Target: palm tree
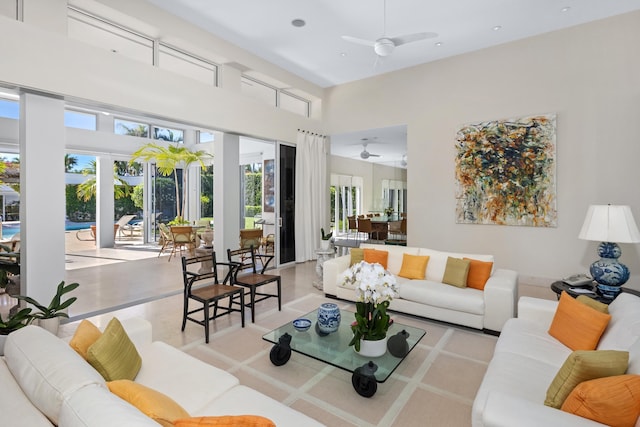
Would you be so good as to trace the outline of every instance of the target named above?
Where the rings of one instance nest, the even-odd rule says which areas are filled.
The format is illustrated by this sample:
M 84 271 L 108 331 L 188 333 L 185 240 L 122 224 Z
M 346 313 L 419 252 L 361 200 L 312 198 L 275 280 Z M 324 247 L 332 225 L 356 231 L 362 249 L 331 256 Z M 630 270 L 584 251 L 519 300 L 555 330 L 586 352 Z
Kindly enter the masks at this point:
M 88 168 L 83 169 L 82 173 L 86 176 L 92 174 L 93 176 L 89 178 L 77 186 L 77 197 L 86 202 L 96 195 L 97 189 L 97 181 L 96 177 L 97 165 L 96 160 L 92 160 Z M 131 193 L 131 188 L 129 184 L 118 176 L 117 171 L 117 167 L 114 163 L 114 196 L 116 200 L 127 196 Z
M 177 213 L 176 219 L 183 220 L 186 206 L 187 179 L 188 177 L 187 171 L 190 165 L 194 163 L 199 163 L 202 169 L 207 169 L 203 159 L 212 157 L 212 155 L 203 150 L 199 150 L 194 152 L 183 146 L 179 145 L 171 145 L 165 146 L 153 142 L 149 142 L 132 154 L 131 163 L 139 159 L 145 162 L 155 161 L 157 168 L 161 175 L 165 176 L 169 176 L 173 173 L 175 182 L 176 202 Z M 180 194 L 177 170 L 180 165 L 185 169 L 182 175 L 182 187 L 183 191 L 182 206 L 180 203 Z
M 69 155 L 70 154 L 65 154 L 65 172 L 71 172 L 76 165 L 77 165 L 78 161 L 77 157 Z

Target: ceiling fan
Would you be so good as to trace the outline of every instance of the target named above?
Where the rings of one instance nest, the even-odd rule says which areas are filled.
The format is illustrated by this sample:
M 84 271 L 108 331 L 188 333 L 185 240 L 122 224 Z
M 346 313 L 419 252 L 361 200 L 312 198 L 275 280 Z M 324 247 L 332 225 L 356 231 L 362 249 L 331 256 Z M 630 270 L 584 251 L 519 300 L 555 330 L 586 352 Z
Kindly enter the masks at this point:
M 342 36 L 343 40 L 354 43 L 373 47 L 376 54 L 380 57 L 385 57 L 391 54 L 397 46 L 429 38 L 437 37 L 438 33 L 426 32 L 414 33 L 396 37 L 388 37 L 386 34 L 386 0 L 384 0 L 383 25 L 383 35 L 375 41 L 369 40 L 348 36 Z
M 373 154 L 367 151 L 367 147 L 368 143 L 363 143 L 363 150 L 360 154 L 360 157 L 365 160 L 369 158 L 370 157 L 379 157 L 381 156 L 377 154 Z

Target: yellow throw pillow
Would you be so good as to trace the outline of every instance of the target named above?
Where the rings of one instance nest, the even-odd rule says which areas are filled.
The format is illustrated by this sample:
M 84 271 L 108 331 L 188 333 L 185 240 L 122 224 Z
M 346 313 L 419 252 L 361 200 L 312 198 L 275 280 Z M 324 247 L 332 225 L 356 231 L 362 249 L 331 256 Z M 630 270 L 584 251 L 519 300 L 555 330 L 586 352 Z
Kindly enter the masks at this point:
M 129 338 L 121 324 L 117 318 L 113 318 L 108 324 L 100 338 L 89 347 L 87 353 L 87 361 L 103 376 L 106 381 L 125 379 L 133 380 L 136 376 L 141 366 L 141 358 L 134 345 Z
M 463 288 L 467 286 L 467 280 L 470 264 L 470 260 L 465 260 L 458 258 L 448 257 L 443 278 L 443 283 Z
M 190 417 L 187 411 L 172 399 L 164 394 L 150 388 L 129 380 L 116 380 L 107 383 L 109 390 L 116 395 L 134 406 L 143 413 L 164 426 L 173 426 L 175 420 L 182 419 Z
M 423 280 L 425 277 L 427 265 L 429 260 L 429 256 L 421 256 L 408 254 L 404 253 L 403 258 L 401 269 L 398 276 L 410 279 L 414 279 Z
M 493 262 L 488 262 L 467 258 L 462 258 L 465 260 L 469 260 L 470 264 L 469 269 L 467 280 L 467 287 L 473 288 L 475 289 L 484 290 L 486 283 L 490 276 L 493 266 Z
M 359 248 L 351 248 L 350 253 L 350 266 L 352 266 L 364 260 L 364 254 L 363 249 Z
M 572 350 L 594 350 L 598 343 L 611 318 L 610 314 L 605 314 L 577 301 L 565 292 L 562 292 L 553 320 L 548 333 L 557 339 Z
M 587 381 L 579 384 L 567 398 L 561 409 L 564 411 L 614 427 L 633 427 L 640 414 L 640 375 L 621 375 Z
M 364 257 L 364 261 L 372 264 L 375 263 L 379 263 L 385 269 L 387 269 L 388 255 L 388 251 L 384 251 L 373 249 L 363 249 Z
M 82 320 L 69 343 L 72 348 L 86 360 L 88 348 L 101 337 L 102 333 L 93 323 L 85 319 Z
M 575 299 L 578 301 L 596 310 L 606 314 L 609 314 L 608 307 L 608 305 L 604 303 L 598 301 L 585 295 L 580 295 Z
M 575 351 L 570 354 L 556 375 L 548 389 L 544 405 L 560 409 L 562 405 L 567 397 L 578 384 L 593 379 L 624 374 L 628 368 L 629 353 L 626 351 L 604 350 L 595 350 L 591 351 Z
M 176 427 L 205 427 L 209 426 L 222 427 L 276 427 L 275 423 L 269 419 L 261 416 L 251 415 L 239 415 L 235 416 L 210 416 L 194 417 L 186 419 L 179 419 L 174 421 L 173 425 Z

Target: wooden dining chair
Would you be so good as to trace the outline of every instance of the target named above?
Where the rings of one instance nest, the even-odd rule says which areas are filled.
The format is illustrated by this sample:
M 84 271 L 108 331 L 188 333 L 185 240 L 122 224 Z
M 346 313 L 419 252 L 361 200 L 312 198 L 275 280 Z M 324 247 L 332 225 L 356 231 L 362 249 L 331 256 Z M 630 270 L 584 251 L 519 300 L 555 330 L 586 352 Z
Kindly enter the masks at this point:
M 369 240 L 371 234 L 373 230 L 372 229 L 371 219 L 369 218 L 359 218 L 357 221 L 357 225 L 358 233 L 364 233 L 366 236 L 366 240 Z
M 210 321 L 224 315 L 239 312 L 241 316 L 241 326 L 245 327 L 244 312 L 244 288 L 231 285 L 231 280 L 238 266 L 234 263 L 217 262 L 214 250 L 207 254 L 188 258 L 182 256 L 182 265 L 184 288 L 183 317 L 181 331 L 185 330 L 187 319 L 205 327 L 205 342 L 209 343 L 209 329 Z M 220 267 L 229 269 L 221 283 L 219 280 L 218 273 Z M 190 310 L 188 303 L 192 300 L 203 306 Z M 228 297 L 228 305 L 224 307 L 219 306 L 218 302 Z M 203 318 L 199 319 L 191 316 L 201 311 L 203 312 Z M 202 272 L 203 266 L 207 266 L 209 271 Z M 200 267 L 198 271 L 194 271 L 196 266 Z
M 242 248 L 234 250 L 228 249 L 227 251 L 229 263 L 237 263 L 238 267 L 232 277 L 232 284 L 244 287 L 248 289 L 250 293 L 250 300 L 245 306 L 251 308 L 251 315 L 252 323 L 255 323 L 255 304 L 269 298 L 277 298 L 278 304 L 278 310 L 281 311 L 281 279 L 280 275 L 270 274 L 264 274 L 270 262 L 274 259 L 274 255 L 256 253 L 255 248 L 252 246 L 248 248 Z M 258 292 L 258 289 L 271 283 L 275 283 L 277 288 L 276 293 L 269 293 L 265 291 Z
M 189 253 L 193 254 L 195 250 L 195 232 L 192 226 L 171 226 L 170 228 L 173 241 L 172 251 L 169 257 L 169 262 L 172 256 L 179 250 L 180 252 L 180 256 L 182 256 L 183 250 L 186 249 Z
M 348 222 L 347 239 L 352 233 L 352 231 L 354 231 L 356 235 L 356 239 L 358 236 L 358 230 L 356 217 L 355 215 L 353 216 L 348 216 L 347 218 Z

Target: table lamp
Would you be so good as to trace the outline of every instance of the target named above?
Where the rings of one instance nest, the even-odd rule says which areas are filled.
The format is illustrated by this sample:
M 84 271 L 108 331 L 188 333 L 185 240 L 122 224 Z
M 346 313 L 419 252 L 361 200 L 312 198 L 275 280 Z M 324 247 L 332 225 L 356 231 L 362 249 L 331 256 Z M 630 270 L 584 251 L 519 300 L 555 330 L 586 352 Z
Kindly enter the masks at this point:
M 579 235 L 579 239 L 601 242 L 598 247 L 598 254 L 601 258 L 590 265 L 590 274 L 597 283 L 597 287 L 601 294 L 608 298 L 615 298 L 621 291 L 620 286 L 629 279 L 629 269 L 617 260 L 621 255 L 621 250 L 617 243 L 640 243 L 640 234 L 633 217 L 630 207 L 625 205 L 590 205 L 585 220 Z

